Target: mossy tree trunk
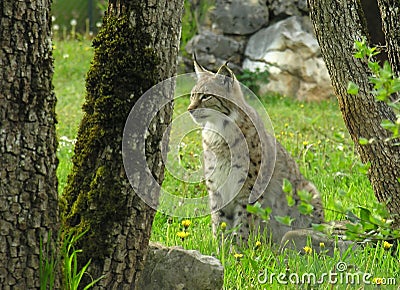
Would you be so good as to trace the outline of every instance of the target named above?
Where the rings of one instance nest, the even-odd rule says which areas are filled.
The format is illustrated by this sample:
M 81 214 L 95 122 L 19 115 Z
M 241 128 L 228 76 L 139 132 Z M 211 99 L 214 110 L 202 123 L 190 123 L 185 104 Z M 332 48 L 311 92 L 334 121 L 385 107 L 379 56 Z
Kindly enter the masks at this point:
M 371 164 L 368 175 L 376 196 L 378 200 L 385 203 L 395 219 L 395 225 L 400 226 L 400 183 L 398 179 L 400 175 L 400 147 L 393 144 L 399 140 L 386 141 L 392 135 L 380 125 L 383 119 L 394 121 L 395 117 L 394 111 L 384 102 L 377 102 L 371 93 L 372 87 L 368 81 L 370 71 L 365 60 L 353 58 L 354 41 L 368 36 L 360 2 L 356 0 L 342 1 L 325 0 L 327 1 L 309 0 L 311 19 L 313 23 L 322 54 L 328 69 L 339 103 L 340 108 L 346 125 L 362 161 Z M 350 80 L 359 86 L 359 94 L 350 96 L 347 91 L 347 85 Z M 386 43 L 392 43 L 398 61 L 399 51 L 398 43 L 387 38 L 392 36 L 386 33 Z M 361 146 L 358 141 L 361 137 L 376 140 L 370 144 Z M 396 57 L 393 56 L 389 46 L 389 61 L 396 61 Z M 382 25 L 387 25 L 385 17 L 392 17 L 386 14 Z M 391 18 L 390 23 L 398 22 Z M 397 36 L 399 26 L 396 26 Z M 393 68 L 397 65 L 392 63 Z
M 73 168 L 64 193 L 65 205 L 63 219 L 66 230 L 89 230 L 76 247 L 83 249 L 80 260 L 80 266 L 92 259 L 89 273 L 94 278 L 106 275 L 96 286 L 100 289 L 134 289 L 139 274 L 143 267 L 154 215 L 154 210 L 144 203 L 132 189 L 124 171 L 121 148 L 124 128 L 130 110 L 144 92 L 159 82 L 176 74 L 183 0 L 142 0 L 110 0 L 108 10 L 103 20 L 103 26 L 93 42 L 94 56 L 86 81 L 87 94 L 84 106 L 84 116 L 79 129 L 73 162 Z M 162 113 L 163 117 L 155 118 L 146 140 L 151 150 L 145 153 L 154 177 L 161 184 L 163 177 L 163 166 L 157 161 L 161 159 L 160 141 L 169 123 L 172 112 L 172 107 L 166 107 Z
M 29 1 L 1 0 L 0 6 L 0 151 L 0 289 L 38 289 L 40 285 L 40 239 L 45 244 L 54 247 L 59 228 L 59 216 L 56 169 L 57 165 L 56 149 L 57 145 L 55 126 L 56 121 L 55 112 L 56 99 L 52 87 L 53 65 L 51 37 L 51 18 L 50 14 L 51 0 Z M 45 252 L 43 258 L 50 260 Z M 58 277 L 56 272 L 56 288 Z

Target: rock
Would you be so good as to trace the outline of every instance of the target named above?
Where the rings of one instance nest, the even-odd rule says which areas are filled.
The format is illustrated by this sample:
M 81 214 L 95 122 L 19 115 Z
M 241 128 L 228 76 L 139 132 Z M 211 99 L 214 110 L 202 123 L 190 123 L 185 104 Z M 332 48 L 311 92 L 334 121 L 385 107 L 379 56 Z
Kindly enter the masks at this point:
M 283 237 L 280 246 L 281 251 L 284 251 L 285 249 L 289 249 L 305 253 L 303 247 L 309 246 L 318 253 L 322 251 L 326 252 L 327 255 L 333 256 L 334 252 L 338 250 L 340 253 L 344 253 L 349 247 L 353 247 L 354 251 L 358 246 L 355 242 L 349 241 L 343 239 L 344 235 L 345 226 L 343 222 L 333 222 L 328 225 L 335 227 L 335 231 L 329 236 L 328 235 L 310 228 L 311 229 L 305 229 L 293 230 L 286 233 Z M 323 246 L 320 244 L 323 243 Z
M 267 0 L 267 4 L 270 9 L 271 13 L 275 16 L 288 15 L 286 16 L 300 15 L 305 14 L 303 13 L 308 12 L 307 0 Z
M 185 250 L 180 247 L 166 247 L 156 243 L 150 243 L 149 250 L 144 269 L 141 275 L 138 289 L 151 290 L 176 290 L 180 289 L 201 290 L 220 290 L 223 286 L 223 280 L 224 270 L 219 260 L 213 257 L 203 255 L 199 252 L 194 250 Z
M 241 0 L 217 0 L 216 3 L 215 8 L 212 13 L 212 18 L 218 29 L 220 29 L 224 35 L 225 34 L 247 35 L 255 32 L 268 24 L 269 14 L 268 7 L 257 0 L 249 0 L 245 1 Z
M 196 53 L 196 56 L 200 64 L 212 70 L 214 70 L 218 68 L 228 60 L 234 65 L 230 67 L 234 69 L 236 64 L 236 69 L 240 69 L 240 65 L 242 60 L 242 56 L 244 52 L 245 42 L 236 40 L 230 37 L 216 34 L 210 31 L 203 31 L 201 34 L 197 35 L 189 41 L 186 47 L 186 51 L 190 54 Z
M 312 30 L 310 21 L 307 17 L 293 16 L 262 29 L 250 37 L 245 52 L 245 59 L 243 63 L 243 68 L 253 71 L 259 67 L 261 71 L 268 69 L 270 76 L 269 84 L 261 86 L 260 93 L 275 92 L 284 95 L 295 97 L 300 100 L 320 100 L 330 98 L 333 94 L 333 90 L 327 69 L 322 59 L 319 46 Z
M 300 16 L 307 13 L 306 0 L 267 0 L 268 5 L 264 1 L 252 0 L 216 0 L 215 9 L 210 11 L 212 23 L 211 28 L 207 29 L 202 28 L 196 36 L 189 41 L 185 49 L 190 56 L 195 52 L 199 63 L 210 70 L 216 70 L 228 60 L 231 68 L 238 74 L 245 69 L 255 71 L 257 67 L 262 71 L 266 69 L 270 72 L 268 84 L 260 83 L 259 94 L 266 94 L 273 92 L 303 100 L 310 101 L 327 99 L 334 95 L 329 75 L 321 55 L 320 48 L 314 35 L 311 22 L 307 16 Z M 271 20 L 276 22 L 279 18 L 295 15 L 271 24 L 269 23 L 268 8 L 275 15 L 281 15 Z M 193 72 L 192 60 L 188 60 L 182 67 L 185 72 Z

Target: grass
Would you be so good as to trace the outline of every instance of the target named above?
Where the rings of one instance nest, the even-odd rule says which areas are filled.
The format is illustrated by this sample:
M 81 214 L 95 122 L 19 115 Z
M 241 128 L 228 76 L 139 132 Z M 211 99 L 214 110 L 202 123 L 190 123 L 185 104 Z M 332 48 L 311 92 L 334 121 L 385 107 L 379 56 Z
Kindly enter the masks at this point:
M 57 131 L 59 139 L 58 157 L 59 159 L 58 173 L 59 183 L 59 191 L 61 192 L 65 185 L 67 176 L 72 167 L 71 159 L 73 152 L 73 144 L 77 134 L 79 123 L 82 117 L 82 112 L 81 108 L 84 101 L 85 91 L 85 77 L 89 67 L 93 54 L 90 41 L 81 42 L 69 41 L 55 42 L 53 46 L 53 53 L 55 60 L 55 69 L 53 82 L 55 87 L 55 91 L 57 96 L 57 104 L 56 111 L 58 118 Z
M 169 246 L 181 246 L 187 249 L 195 249 L 205 254 L 216 256 L 221 260 L 225 268 L 224 289 L 375 289 L 379 287 L 387 289 L 397 289 L 398 285 L 376 285 L 380 282 L 388 284 L 394 282 L 388 278 L 394 278 L 400 283 L 400 275 L 398 271 L 400 255 L 399 250 L 391 252 L 380 243 L 354 251 L 350 249 L 342 254 L 337 251 L 333 257 L 316 253 L 315 248 L 310 254 L 289 252 L 284 255 L 279 253 L 274 246 L 267 244 L 263 237 L 255 237 L 249 241 L 248 245 L 239 247 L 231 244 L 229 236 L 224 230 L 220 230 L 218 240 L 212 236 L 209 216 L 190 219 L 191 223 L 186 229 L 182 224 L 182 218 L 167 216 L 159 212 L 154 221 L 151 239 Z M 276 137 L 296 159 L 304 175 L 313 181 L 322 194 L 327 220 L 344 219 L 343 215 L 334 211 L 335 203 L 338 199 L 346 206 L 355 202 L 368 208 L 375 198 L 369 182 L 364 173 L 364 167 L 354 151 L 354 147 L 345 127 L 336 100 L 323 101 L 319 103 L 304 103 L 277 96 L 263 96 L 261 100 L 272 121 Z M 73 141 L 76 136 L 79 123 L 82 116 L 81 108 L 84 98 L 84 79 L 93 53 L 89 42 L 55 42 L 55 66 L 54 85 L 58 100 L 57 111 L 59 123 L 57 129 L 60 142 L 58 153 L 60 161 L 58 172 L 60 193 L 64 187 L 67 175 L 71 167 L 71 159 L 73 151 Z M 180 166 L 185 167 L 189 175 L 199 168 L 201 155 L 199 134 L 195 132 L 183 139 L 184 143 L 179 149 L 181 161 Z M 178 195 L 201 196 L 206 194 L 203 184 L 183 183 L 176 179 L 173 174 L 167 172 L 163 189 Z M 322 277 L 326 280 L 320 285 L 310 286 L 292 283 L 303 274 L 313 274 L 317 279 Z M 181 99 L 176 103 L 175 114 L 186 111 L 188 99 Z M 360 284 L 344 284 L 351 276 L 360 278 Z M 333 275 L 330 280 L 338 279 L 336 286 L 328 283 L 329 272 Z M 178 233 L 186 230 L 189 236 L 181 238 Z M 375 285 L 363 284 L 363 275 L 368 283 L 374 281 Z M 289 283 L 285 285 L 278 283 L 278 278 L 285 281 Z M 348 268 L 341 273 L 339 265 Z M 387 278 L 382 281 L 377 278 Z

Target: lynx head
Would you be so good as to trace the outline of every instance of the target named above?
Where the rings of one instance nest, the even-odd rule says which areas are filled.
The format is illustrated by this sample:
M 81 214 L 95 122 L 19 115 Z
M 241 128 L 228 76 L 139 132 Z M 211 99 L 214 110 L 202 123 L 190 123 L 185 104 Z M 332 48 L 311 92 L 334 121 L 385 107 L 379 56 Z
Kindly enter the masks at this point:
M 190 102 L 188 109 L 195 121 L 201 123 L 205 121 L 212 121 L 214 115 L 212 111 L 229 116 L 236 111 L 238 106 L 242 105 L 244 101 L 240 85 L 231 69 L 227 65 L 226 63 L 220 67 L 216 73 L 211 72 L 199 65 L 195 59 L 194 66 L 197 77 L 197 82 L 191 91 Z

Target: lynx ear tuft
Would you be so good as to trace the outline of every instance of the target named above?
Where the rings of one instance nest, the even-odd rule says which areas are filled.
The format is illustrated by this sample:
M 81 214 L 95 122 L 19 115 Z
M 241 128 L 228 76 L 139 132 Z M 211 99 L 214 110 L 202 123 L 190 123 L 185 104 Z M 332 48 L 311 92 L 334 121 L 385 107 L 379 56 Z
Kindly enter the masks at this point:
M 195 52 L 193 55 L 194 63 L 194 68 L 198 78 L 200 79 L 202 77 L 202 73 L 204 73 L 208 71 L 198 63 Z
M 226 61 L 218 70 L 216 74 L 218 74 L 228 76 L 232 78 L 235 78 L 235 76 L 233 72 L 228 66 L 229 61 Z
M 233 86 L 233 84 L 236 80 L 235 74 L 233 72 L 227 65 L 228 64 L 228 60 L 226 63 L 221 66 L 218 70 L 215 76 L 224 77 L 224 84 L 228 83 L 228 89 L 229 87 L 229 86 Z

